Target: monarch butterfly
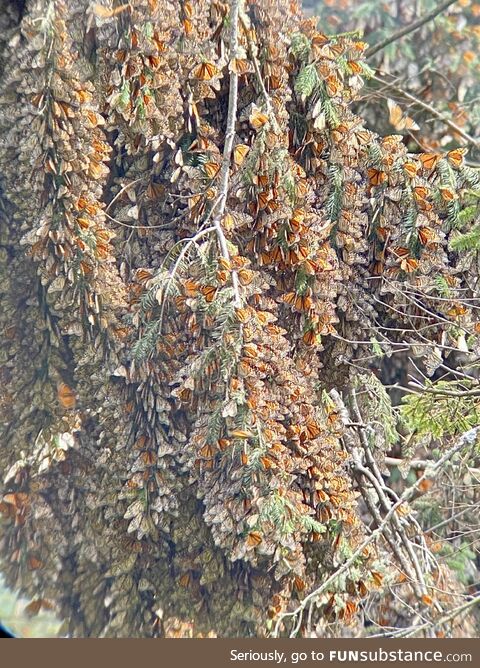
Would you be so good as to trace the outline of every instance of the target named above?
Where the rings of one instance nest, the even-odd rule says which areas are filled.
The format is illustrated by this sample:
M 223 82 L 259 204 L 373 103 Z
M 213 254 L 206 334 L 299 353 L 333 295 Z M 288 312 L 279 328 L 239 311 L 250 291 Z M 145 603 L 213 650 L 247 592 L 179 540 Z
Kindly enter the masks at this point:
M 191 573 L 189 570 L 188 572 L 182 575 L 179 579 L 179 583 L 181 587 L 187 588 L 190 586 L 192 578 Z
M 450 164 L 454 167 L 458 169 L 462 166 L 464 161 L 464 157 L 467 152 L 467 148 L 459 148 L 452 150 L 447 153 L 447 159 Z
M 199 453 L 201 457 L 210 459 L 215 456 L 216 452 L 216 451 L 213 445 L 207 443 L 200 449 Z
M 198 284 L 194 281 L 191 279 L 186 279 L 182 286 L 186 296 L 190 297 L 194 297 L 198 294 L 199 288 Z
M 418 236 L 419 240 L 422 245 L 426 245 L 430 242 L 436 238 L 435 232 L 430 228 L 428 227 L 422 227 L 418 229 Z
M 202 81 L 209 81 L 218 75 L 220 71 L 216 65 L 210 62 L 203 62 L 194 69 L 193 74 L 194 78 L 198 79 Z
M 227 281 L 229 274 L 226 270 L 220 270 L 216 272 L 216 276 L 217 280 L 220 284 L 225 284 Z
M 153 275 L 151 271 L 144 269 L 138 269 L 135 275 L 135 279 L 139 282 L 144 283 L 151 279 Z
M 360 63 L 356 61 L 348 60 L 347 65 L 351 71 L 355 74 L 361 74 L 363 73 L 363 69 Z
M 368 589 L 365 583 L 361 580 L 360 579 L 357 583 L 357 588 L 359 593 L 361 597 L 365 597 L 368 593 L 369 590 Z
M 327 494 L 323 489 L 317 489 L 315 492 L 316 499 L 317 499 L 316 503 L 325 503 L 329 500 L 329 496 Z
M 265 470 L 267 470 L 271 469 L 275 467 L 275 463 L 268 457 L 266 456 L 262 456 L 261 458 L 260 456 L 260 461 L 262 464 Z
M 290 226 L 293 231 L 298 231 L 300 228 L 304 220 L 304 215 L 305 217 L 304 211 L 301 209 L 295 209 L 293 212 L 292 217 L 289 222 Z
M 408 256 L 410 252 L 408 248 L 398 246 L 390 248 L 390 251 L 399 258 L 406 257 Z
M 243 349 L 243 353 L 245 357 L 253 359 L 258 357 L 258 350 L 254 344 L 246 344 Z
M 436 166 L 440 158 L 440 155 L 435 153 L 421 153 L 418 157 L 424 169 L 429 171 L 433 170 Z
M 297 296 L 295 292 L 290 292 L 283 295 L 282 300 L 285 303 L 293 306 L 295 304 L 296 298 Z
M 308 329 L 303 335 L 302 340 L 305 345 L 310 346 L 311 346 L 315 344 L 317 339 L 317 334 L 315 330 L 313 329 Z
M 315 33 L 311 40 L 313 45 L 319 46 L 323 46 L 329 43 L 329 39 L 325 34 L 321 33 Z
M 344 48 L 341 44 L 330 43 L 323 46 L 321 50 L 323 56 L 330 60 L 335 60 L 343 54 Z
M 269 199 L 269 193 L 264 191 L 265 192 L 261 192 L 258 194 L 257 203 L 258 207 L 260 210 L 265 209 L 268 203 Z
M 219 171 L 220 167 L 218 164 L 212 162 L 208 162 L 203 164 L 203 168 L 208 178 L 212 179 L 216 176 Z
M 254 276 L 254 272 L 250 270 L 246 269 L 240 269 L 238 272 L 238 277 L 241 284 L 241 285 L 245 286 L 250 284 L 253 280 Z
M 249 265 L 251 261 L 247 258 L 242 256 L 236 255 L 231 258 L 231 262 L 233 267 L 237 269 L 240 269 L 245 267 Z
M 235 309 L 235 314 L 237 319 L 240 323 L 245 324 L 249 320 L 251 316 L 251 311 L 247 308 L 239 308 Z
M 308 295 L 303 295 L 305 296 L 298 296 L 295 302 L 295 306 L 296 310 L 301 311 L 308 311 L 312 308 L 313 304 L 312 298 Z
M 403 164 L 403 169 L 407 175 L 411 178 L 413 178 L 416 176 L 418 169 L 418 165 L 412 162 L 407 162 Z
M 265 80 L 265 83 L 267 91 L 276 90 L 281 87 L 281 80 L 280 76 L 272 74 L 268 76 L 267 76 Z
M 250 72 L 254 69 L 253 68 L 250 62 L 246 60 L 242 59 L 235 58 L 230 61 L 229 66 L 229 71 L 235 73 L 240 76 L 241 76 Z
M 347 601 L 345 608 L 342 609 L 339 614 L 340 619 L 344 619 L 346 621 L 350 620 L 353 616 L 355 613 L 357 609 L 357 605 L 355 602 L 351 601 Z
M 432 203 L 420 198 L 418 199 L 417 200 L 417 207 L 422 211 L 430 211 L 433 207 Z
M 248 534 L 246 542 L 248 547 L 255 547 L 261 544 L 262 540 L 262 535 L 257 531 L 253 531 Z
M 208 303 L 212 302 L 214 300 L 217 290 L 217 288 L 213 286 L 206 286 L 201 288 L 201 292 Z
M 397 103 L 390 99 L 387 99 L 387 104 L 389 111 L 389 120 L 395 129 L 399 131 L 406 129 L 407 130 L 419 130 L 420 128 L 416 122 L 410 117 L 404 114 L 401 107 Z
M 456 193 L 449 188 L 440 186 L 439 191 L 443 200 L 448 202 L 452 201 L 457 198 L 457 197 Z
M 242 439 L 246 440 L 252 437 L 251 433 L 245 430 L 237 429 L 238 430 L 233 430 L 229 435 L 233 438 Z
M 413 189 L 413 192 L 415 199 L 419 200 L 424 199 L 428 196 L 429 192 L 429 191 L 426 187 L 422 186 L 418 186 Z
M 144 463 L 148 466 L 152 466 L 156 461 L 156 454 L 151 450 L 146 450 L 142 455 L 142 459 Z
M 325 84 L 327 92 L 330 97 L 334 97 L 339 92 L 341 88 L 341 84 L 340 80 L 335 77 L 334 75 L 330 75 L 326 80 Z
M 459 317 L 464 315 L 467 313 L 467 309 L 465 305 L 458 303 L 459 304 L 455 304 L 452 308 L 447 311 L 447 315 L 451 317 Z
M 330 598 L 325 607 L 323 611 L 324 615 L 328 618 L 332 616 L 332 612 L 334 616 L 334 614 L 333 610 L 335 602 L 335 595 L 333 594 Z
M 115 8 L 107 8 L 100 4 L 95 4 L 93 7 L 93 12 L 98 18 L 105 19 L 111 18 L 121 13 L 130 8 L 130 5 L 127 3 Z
M 418 267 L 418 261 L 413 258 L 408 257 L 408 258 L 403 259 L 400 264 L 401 269 L 407 273 L 411 273 L 415 271 Z
M 374 186 L 379 186 L 387 180 L 387 177 L 386 173 L 375 168 L 369 168 L 367 172 L 370 183 Z
M 354 132 L 356 138 L 359 143 L 359 144 L 364 145 L 368 144 L 371 140 L 371 133 L 367 130 L 359 130 Z
M 25 607 L 24 611 L 27 616 L 32 617 L 37 615 L 42 608 L 46 610 L 53 610 L 54 606 L 51 602 L 45 599 L 35 599 L 29 604 Z
M 304 580 L 298 576 L 295 576 L 294 581 L 294 586 L 297 591 L 301 592 L 306 588 L 306 584 L 305 580 Z
M 309 422 L 308 420 L 306 427 L 307 433 L 310 439 L 314 438 L 320 434 L 320 430 L 316 422 L 312 420 L 310 420 Z
M 226 439 L 222 438 L 217 441 L 218 448 L 223 452 L 224 451 L 230 446 L 231 442 L 229 439 Z
M 260 111 L 256 106 L 250 115 L 249 122 L 253 129 L 257 130 L 263 127 L 268 121 L 268 116 Z
M 235 165 L 240 166 L 243 162 L 250 149 L 247 145 L 243 144 L 238 144 L 234 149 L 234 161 Z
M 76 396 L 73 390 L 69 386 L 64 383 L 59 383 L 57 390 L 57 395 L 59 402 L 64 408 L 71 409 L 75 408 L 76 402 Z

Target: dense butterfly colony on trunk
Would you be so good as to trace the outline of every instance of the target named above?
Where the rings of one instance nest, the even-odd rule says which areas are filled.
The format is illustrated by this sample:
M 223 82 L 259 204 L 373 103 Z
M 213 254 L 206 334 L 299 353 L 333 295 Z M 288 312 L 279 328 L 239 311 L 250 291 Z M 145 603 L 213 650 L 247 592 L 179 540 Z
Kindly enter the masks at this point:
M 362 58 L 367 45 L 348 37 L 327 37 L 313 19 L 305 19 L 294 0 L 199 1 L 133 0 L 125 4 L 113 1 L 28 0 L 24 6 L 0 0 L 0 282 L 2 347 L 0 353 L 0 522 L 0 569 L 10 587 L 32 598 L 32 611 L 54 607 L 72 636 L 266 635 L 276 626 L 282 634 L 291 630 L 288 613 L 328 578 L 332 579 L 297 628 L 321 631 L 358 624 L 366 602 L 395 581 L 412 590 L 412 605 L 429 617 L 442 616 L 442 601 L 433 605 L 429 591 L 440 576 L 429 546 L 407 504 L 400 506 L 388 529 L 359 550 L 388 507 L 362 491 L 355 466 L 360 460 L 378 476 L 389 443 L 384 430 L 373 427 L 374 444 L 362 444 L 355 410 L 376 419 L 376 404 L 386 400 L 379 381 L 362 358 L 372 358 L 372 339 L 382 355 L 392 355 L 405 339 L 429 365 L 437 343 L 478 351 L 479 326 L 469 305 L 478 271 L 476 253 L 457 254 L 449 249 L 450 237 L 469 233 L 457 223 L 479 174 L 464 164 L 464 150 L 409 156 L 400 136 L 377 137 L 349 109 L 369 71 Z M 339 578 L 330 578 L 349 558 L 352 563 Z M 363 389 L 370 388 L 370 401 L 360 405 Z

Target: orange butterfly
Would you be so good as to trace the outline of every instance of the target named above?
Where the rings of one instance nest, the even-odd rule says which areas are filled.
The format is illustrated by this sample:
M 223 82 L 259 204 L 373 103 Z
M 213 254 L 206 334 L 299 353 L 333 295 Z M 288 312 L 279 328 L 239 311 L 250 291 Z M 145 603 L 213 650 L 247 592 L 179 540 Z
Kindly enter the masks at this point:
M 454 191 L 447 187 L 444 187 L 440 186 L 439 189 L 441 196 L 443 200 L 449 202 L 454 200 L 458 197 Z
M 407 257 L 402 260 L 400 264 L 401 269 L 407 273 L 411 273 L 415 271 L 418 267 L 418 261 L 410 257 Z
M 404 163 L 403 168 L 405 172 L 410 178 L 414 178 L 415 177 L 417 173 L 418 167 L 415 163 L 411 162 L 408 162 Z
M 413 130 L 415 131 L 421 129 L 416 122 L 409 116 L 404 114 L 401 107 L 397 103 L 388 98 L 387 103 L 389 111 L 389 120 L 395 129 L 399 131 L 406 129 L 407 130 Z
M 208 162 L 204 164 L 203 163 L 203 168 L 208 178 L 212 179 L 218 174 L 220 167 L 218 164 L 212 162 Z
M 230 436 L 234 438 L 247 440 L 248 439 L 252 437 L 251 433 L 245 430 L 237 429 L 238 430 L 233 430 L 230 434 Z
M 215 456 L 216 452 L 216 451 L 213 445 L 207 443 L 200 449 L 199 453 L 201 457 L 206 458 L 211 458 Z
M 252 281 L 254 277 L 254 272 L 250 270 L 246 269 L 240 269 L 238 272 L 238 276 L 240 283 L 244 286 L 249 285 Z
M 229 66 L 229 71 L 233 72 L 240 76 L 253 71 L 253 67 L 249 61 L 242 59 L 235 58 L 230 61 Z
M 387 176 L 385 172 L 379 170 L 374 168 L 369 168 L 367 173 L 371 184 L 374 186 L 379 186 L 387 180 Z
M 315 344 L 317 339 L 317 334 L 315 330 L 313 329 L 308 329 L 303 335 L 302 340 L 305 345 L 310 346 Z
M 426 245 L 430 242 L 436 238 L 435 232 L 431 228 L 427 227 L 420 227 L 418 230 L 418 236 L 419 240 L 422 245 Z
M 218 75 L 220 71 L 216 65 L 212 63 L 208 62 L 203 62 L 195 68 L 193 72 L 193 76 L 197 79 L 204 81 L 209 81 Z
M 213 286 L 206 286 L 201 288 L 201 292 L 207 302 L 211 302 L 214 300 L 217 290 L 217 288 Z
M 363 73 L 363 69 L 360 63 L 356 61 L 349 60 L 348 62 L 347 60 L 347 64 L 350 70 L 355 74 L 361 74 Z
M 234 161 L 235 165 L 240 166 L 243 162 L 250 149 L 247 145 L 243 144 L 238 144 L 234 149 Z
M 418 156 L 423 168 L 429 171 L 433 170 L 436 166 L 440 158 L 440 155 L 435 153 L 422 153 Z
M 452 150 L 447 153 L 447 160 L 454 168 L 458 169 L 462 166 L 464 161 L 464 157 L 467 152 L 467 148 L 458 148 L 453 150 Z
M 98 18 L 105 19 L 111 18 L 117 15 L 130 8 L 130 6 L 128 3 L 115 8 L 108 8 L 103 6 L 99 4 L 95 4 L 93 7 L 93 12 Z
M 247 539 L 247 545 L 250 547 L 255 547 L 261 544 L 262 540 L 262 537 L 259 531 L 253 531 L 248 534 Z
M 427 188 L 423 186 L 416 186 L 413 191 L 415 199 L 417 200 L 424 199 L 428 196 L 429 192 Z
M 64 383 L 60 383 L 57 388 L 57 396 L 60 403 L 64 408 L 70 409 L 75 408 L 76 402 L 76 396 L 73 390 L 68 386 Z
M 256 106 L 250 115 L 249 120 L 251 127 L 257 130 L 261 128 L 268 122 L 268 116 L 262 112 L 261 112 Z

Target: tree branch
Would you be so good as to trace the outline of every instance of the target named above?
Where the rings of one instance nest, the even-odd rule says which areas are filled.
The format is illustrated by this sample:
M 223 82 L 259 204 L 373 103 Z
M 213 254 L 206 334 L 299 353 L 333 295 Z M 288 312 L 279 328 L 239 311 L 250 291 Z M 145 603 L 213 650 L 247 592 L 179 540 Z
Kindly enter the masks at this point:
M 232 69 L 230 73 L 229 95 L 227 121 L 224 146 L 220 176 L 220 197 L 218 209 L 213 221 L 222 255 L 229 263 L 230 257 L 227 242 L 222 226 L 222 222 L 227 200 L 229 184 L 230 165 L 235 133 L 235 128 L 237 117 L 238 87 L 238 74 Z M 235 58 L 238 48 L 239 18 L 240 0 L 232 0 L 231 4 L 230 19 L 231 28 L 230 39 L 230 59 Z M 232 268 L 232 281 L 236 306 L 240 308 L 241 304 L 238 275 L 236 271 Z
M 400 29 L 391 35 L 375 45 L 371 46 L 365 53 L 365 57 L 369 58 L 390 44 L 415 31 L 428 22 L 432 20 L 439 14 L 457 1 L 455 0 L 445 0 L 428 13 L 421 17 L 411 24 Z

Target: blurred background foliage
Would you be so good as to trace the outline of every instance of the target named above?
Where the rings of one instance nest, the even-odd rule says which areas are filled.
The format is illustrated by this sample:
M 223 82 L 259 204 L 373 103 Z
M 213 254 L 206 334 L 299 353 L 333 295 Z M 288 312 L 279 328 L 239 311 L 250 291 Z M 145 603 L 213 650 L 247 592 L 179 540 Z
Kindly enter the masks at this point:
M 448 149 L 459 144 L 470 145 L 469 161 L 477 165 L 480 161 L 478 141 L 468 141 L 466 134 L 473 138 L 480 123 L 480 3 L 469 0 L 456 0 L 418 29 L 390 43 L 374 54 L 374 47 L 393 36 L 403 28 L 413 25 L 420 17 L 428 15 L 447 3 L 434 0 L 313 0 L 304 0 L 305 10 L 319 17 L 319 28 L 329 35 L 355 30 L 369 43 L 368 62 L 382 82 L 375 79 L 368 81 L 358 102 L 356 112 L 367 119 L 373 129 L 382 135 L 394 132 L 404 134 L 409 148 L 414 152 L 436 149 Z M 439 119 L 434 112 L 442 115 L 458 127 L 458 131 Z M 388 106 L 388 98 L 398 104 L 403 113 L 392 105 Z M 407 117 L 413 120 L 413 129 L 409 129 Z M 417 104 L 408 95 L 418 99 Z
M 60 623 L 52 612 L 42 611 L 35 616 L 30 613 L 28 609 L 30 604 L 28 600 L 20 598 L 6 587 L 0 575 L 0 619 L 3 626 L 8 632 L 23 638 L 30 638 L 53 637 L 57 636 Z

